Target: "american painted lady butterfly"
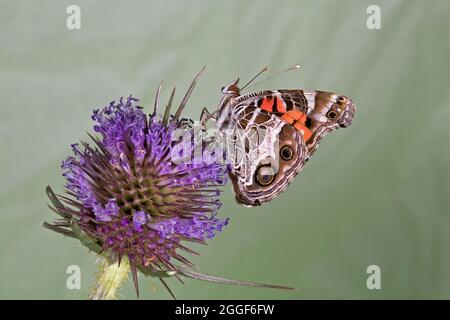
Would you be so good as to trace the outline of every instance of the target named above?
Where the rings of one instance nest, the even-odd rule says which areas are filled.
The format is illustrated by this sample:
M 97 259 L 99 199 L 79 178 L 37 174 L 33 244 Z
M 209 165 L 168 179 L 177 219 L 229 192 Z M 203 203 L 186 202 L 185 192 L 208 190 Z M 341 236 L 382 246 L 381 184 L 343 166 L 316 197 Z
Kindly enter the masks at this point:
M 283 191 L 302 169 L 305 163 L 317 149 L 321 140 L 326 134 L 339 128 L 349 127 L 352 122 L 355 112 L 355 104 L 350 98 L 333 93 L 321 91 L 299 89 L 285 90 L 268 90 L 241 95 L 241 90 L 238 85 L 239 78 L 222 88 L 222 96 L 217 110 L 211 114 L 205 107 L 200 118 L 203 124 L 210 119 L 215 120 L 217 127 L 226 137 L 228 142 L 226 144 L 229 164 L 229 175 L 232 181 L 238 203 L 249 206 L 257 206 L 271 200 Z M 267 69 L 266 67 L 257 75 L 250 82 Z

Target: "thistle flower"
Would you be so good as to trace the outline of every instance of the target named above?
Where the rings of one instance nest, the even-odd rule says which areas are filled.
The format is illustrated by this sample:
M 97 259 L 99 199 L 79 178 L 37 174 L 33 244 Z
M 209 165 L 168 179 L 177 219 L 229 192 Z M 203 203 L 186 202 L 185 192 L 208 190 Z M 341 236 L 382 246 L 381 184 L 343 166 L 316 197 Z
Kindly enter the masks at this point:
M 234 281 L 199 274 L 195 271 L 194 266 L 183 254 L 197 254 L 185 245 L 189 242 L 202 243 L 220 233 L 229 220 L 218 216 L 221 188 L 227 181 L 226 166 L 204 157 L 194 161 L 177 163 L 173 161 L 176 143 L 173 138 L 176 129 L 188 134 L 193 122 L 179 117 L 200 75 L 198 74 L 185 96 L 175 115 L 169 116 L 175 88 L 162 118 L 157 114 L 160 86 L 158 90 L 153 113 L 147 116 L 138 104 L 138 99 L 131 96 L 109 104 L 101 110 L 94 110 L 92 117 L 95 123 L 94 129 L 101 137 L 91 136 L 94 146 L 84 142 L 72 145 L 73 156 L 68 157 L 62 164 L 63 174 L 66 180 L 66 195 L 56 196 L 48 186 L 47 193 L 53 205 L 52 209 L 62 218 L 52 224 L 45 222 L 44 226 L 54 231 L 80 240 L 82 244 L 106 258 L 109 263 L 120 263 L 125 257 L 130 266 L 137 295 L 139 295 L 137 272 L 158 277 L 170 292 L 163 278 L 173 275 L 181 281 L 180 275 L 203 280 L 218 282 Z

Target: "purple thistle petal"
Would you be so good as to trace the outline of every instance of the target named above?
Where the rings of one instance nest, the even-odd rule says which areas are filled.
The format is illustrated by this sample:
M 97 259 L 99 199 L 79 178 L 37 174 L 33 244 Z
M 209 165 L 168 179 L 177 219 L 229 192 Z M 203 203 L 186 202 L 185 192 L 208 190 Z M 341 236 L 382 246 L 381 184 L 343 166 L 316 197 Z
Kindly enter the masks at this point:
M 133 214 L 133 224 L 135 231 L 141 232 L 142 230 L 142 225 L 144 225 L 148 220 L 148 214 L 143 211 L 139 211 Z

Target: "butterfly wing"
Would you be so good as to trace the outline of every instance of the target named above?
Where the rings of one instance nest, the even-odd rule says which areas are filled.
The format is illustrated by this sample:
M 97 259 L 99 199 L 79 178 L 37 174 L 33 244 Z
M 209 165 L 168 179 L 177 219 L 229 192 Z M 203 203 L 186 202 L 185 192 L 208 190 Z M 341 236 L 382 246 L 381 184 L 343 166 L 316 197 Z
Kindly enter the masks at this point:
M 249 94 L 237 98 L 231 115 L 229 131 L 226 135 L 229 139 L 226 145 L 230 163 L 230 176 L 238 202 L 245 205 L 254 206 L 271 200 L 284 190 L 300 171 L 305 163 L 317 148 L 323 136 L 337 128 L 350 125 L 354 112 L 354 105 L 350 99 L 331 93 L 318 91 L 298 90 L 275 90 Z

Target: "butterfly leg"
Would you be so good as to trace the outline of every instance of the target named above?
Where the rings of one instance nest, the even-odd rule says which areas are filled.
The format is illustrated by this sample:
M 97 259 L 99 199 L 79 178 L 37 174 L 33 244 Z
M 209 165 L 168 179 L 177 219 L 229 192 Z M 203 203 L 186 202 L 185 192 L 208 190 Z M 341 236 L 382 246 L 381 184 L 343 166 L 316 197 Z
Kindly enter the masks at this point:
M 200 119 L 201 125 L 205 125 L 210 119 L 217 120 L 216 115 L 217 112 L 210 113 L 206 107 L 204 107 L 201 113 Z

